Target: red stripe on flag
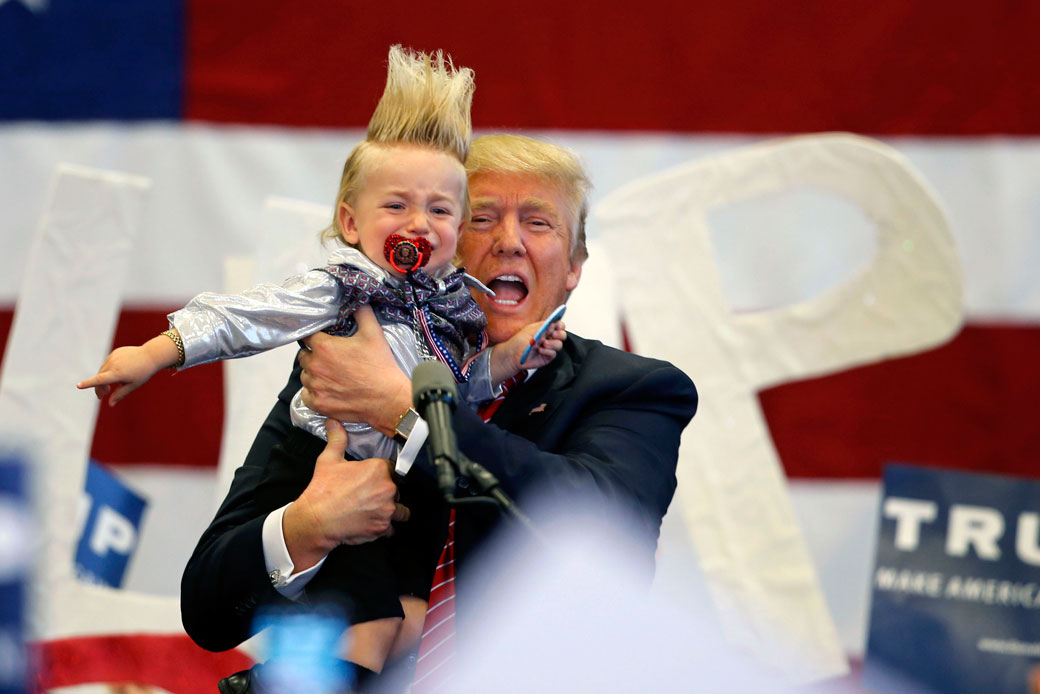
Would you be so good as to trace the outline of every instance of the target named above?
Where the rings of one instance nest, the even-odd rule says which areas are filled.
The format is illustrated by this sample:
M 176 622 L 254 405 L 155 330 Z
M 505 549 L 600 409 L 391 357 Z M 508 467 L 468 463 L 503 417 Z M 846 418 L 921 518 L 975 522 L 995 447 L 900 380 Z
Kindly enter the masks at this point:
M 6 309 L 0 309 L 0 364 L 2 364 L 2 358 L 5 352 L 7 341 L 13 322 L 13 310 L 8 308 Z
M 216 467 L 219 458 L 224 412 L 223 369 L 218 362 L 175 373 L 162 371 L 116 406 L 108 407 L 107 400 L 100 405 L 91 453 L 94 459 L 109 464 L 133 464 L 148 463 L 204 467 Z M 124 308 L 119 318 L 112 346 L 141 344 L 168 327 L 166 314 L 180 307 L 149 307 L 145 308 Z M 5 348 L 12 321 L 13 310 L 0 310 L 0 351 Z M 94 398 L 93 392 L 83 391 L 82 398 Z M 272 406 L 278 393 L 273 393 L 271 399 Z
M 970 324 L 949 344 L 925 353 L 866 366 L 820 378 L 786 384 L 761 392 L 760 400 L 772 436 L 788 476 L 798 478 L 878 478 L 884 462 L 899 461 L 960 469 L 1032 476 L 1040 475 L 1040 428 L 1036 424 L 1036 398 L 1040 388 L 1040 325 Z M 224 412 L 222 367 L 215 363 L 174 375 L 160 374 L 115 409 L 102 406 L 91 455 L 108 464 L 159 463 L 208 467 L 217 465 Z M 164 328 L 167 309 L 127 309 L 120 317 L 115 344 L 139 344 Z M 0 311 L 0 338 L 6 339 L 5 328 L 11 322 L 11 311 Z M 277 393 L 270 393 L 272 406 Z
M 879 363 L 820 378 L 782 385 L 760 393 L 760 400 L 779 455 L 790 478 L 878 478 L 885 462 L 902 462 L 992 473 L 1040 477 L 1040 429 L 1037 425 L 1037 396 L 1040 391 L 1040 326 L 977 325 L 968 325 L 949 344 L 924 353 Z
M 347 3 L 340 0 L 313 0 L 303 6 L 271 0 L 229 0 L 218 2 L 189 1 L 185 111 L 188 119 L 328 127 L 364 127 L 383 88 L 387 47 L 396 42 L 426 50 L 443 48 L 478 75 L 473 121 L 478 128 L 542 128 L 763 133 L 844 130 L 875 134 L 1040 134 L 1040 53 L 1035 46 L 1035 28 L 1040 25 L 1040 4 L 1027 2 L 957 3 L 926 1 L 878 0 L 868 5 L 827 0 L 781 3 L 752 0 L 718 3 L 689 3 L 676 0 L 606 0 L 593 4 L 548 1 L 489 5 L 477 0 L 457 0 L 448 11 L 440 4 Z
M 185 635 L 120 634 L 59 639 L 36 644 L 39 666 L 35 691 L 40 692 L 56 688 L 92 683 L 133 683 L 157 686 L 174 694 L 191 694 L 214 691 L 219 680 L 235 672 L 251 667 L 254 661 L 239 650 L 217 653 L 207 652 L 196 645 Z
M 218 362 L 177 372 L 161 371 L 148 382 L 115 407 L 109 407 L 106 400 L 100 407 L 91 455 L 96 460 L 111 464 L 153 463 L 192 466 L 215 467 L 219 459 L 224 413 L 223 369 Z M 180 307 L 124 308 L 117 324 L 113 346 L 141 344 L 168 327 L 166 314 Z M 273 393 L 271 399 L 272 406 L 278 393 Z M 94 397 L 87 392 L 83 397 Z

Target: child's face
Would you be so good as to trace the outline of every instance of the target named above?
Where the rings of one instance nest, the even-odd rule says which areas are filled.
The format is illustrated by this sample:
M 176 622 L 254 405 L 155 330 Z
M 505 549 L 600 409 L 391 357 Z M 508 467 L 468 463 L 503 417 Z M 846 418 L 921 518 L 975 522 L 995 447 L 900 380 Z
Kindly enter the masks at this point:
M 338 212 L 344 240 L 359 247 L 367 257 L 395 276 L 402 276 L 383 255 L 384 242 L 394 233 L 409 238 L 423 237 L 431 244 L 432 252 L 427 269 L 431 271 L 448 265 L 454 256 L 459 232 L 462 222 L 465 174 L 461 164 L 448 154 L 426 148 L 404 145 L 377 152 L 368 163 L 362 185 L 353 206 L 343 202 Z

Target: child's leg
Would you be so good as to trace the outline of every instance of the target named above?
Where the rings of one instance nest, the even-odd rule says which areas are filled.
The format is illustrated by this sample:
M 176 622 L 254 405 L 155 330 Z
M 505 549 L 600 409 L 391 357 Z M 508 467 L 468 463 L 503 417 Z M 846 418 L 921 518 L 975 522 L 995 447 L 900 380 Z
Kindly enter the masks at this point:
M 393 659 L 406 654 L 417 648 L 424 630 L 426 613 L 429 603 L 417 596 L 401 596 L 401 604 L 405 617 L 398 630 L 397 636 L 391 647 L 390 655 Z
M 333 550 L 307 586 L 306 591 L 312 604 L 329 603 L 343 608 L 352 624 L 346 635 L 346 645 L 341 657 L 375 672 L 380 672 L 386 663 L 404 616 L 387 556 L 386 538 L 359 545 L 342 545 Z
M 400 600 L 405 616 L 403 621 L 398 618 L 383 618 L 354 625 L 348 631 L 345 659 L 380 673 L 387 661 L 403 656 L 417 648 L 423 631 L 428 604 L 426 600 L 413 596 L 401 596 Z
M 347 635 L 347 649 L 344 655 L 345 659 L 376 672 L 381 672 L 391 653 L 394 644 L 398 637 L 402 622 L 400 618 L 391 617 L 378 619 L 357 624 L 349 628 Z
M 417 650 L 425 626 L 429 594 L 436 567 L 444 545 L 447 528 L 448 509 L 442 502 L 439 490 L 429 478 L 410 474 L 398 482 L 400 501 L 410 509 L 412 514 L 408 522 L 401 524 L 388 542 L 389 559 L 400 596 L 398 600 L 405 617 L 390 651 L 392 658 L 399 658 Z
M 311 604 L 332 604 L 346 613 L 354 625 L 348 630 L 346 650 L 342 657 L 375 672 L 381 671 L 396 639 L 404 615 L 387 555 L 387 539 L 379 540 L 359 545 L 342 545 L 333 550 L 305 589 Z M 325 442 L 299 429 L 294 429 L 285 440 L 273 449 L 257 491 L 257 503 L 265 508 L 273 510 L 298 497 L 313 477 L 314 461 L 324 448 Z

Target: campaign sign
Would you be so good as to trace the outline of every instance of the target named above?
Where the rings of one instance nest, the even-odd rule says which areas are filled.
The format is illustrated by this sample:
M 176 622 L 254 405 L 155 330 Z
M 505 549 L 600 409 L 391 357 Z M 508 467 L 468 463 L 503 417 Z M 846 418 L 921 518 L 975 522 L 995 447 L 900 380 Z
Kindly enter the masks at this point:
M 32 524 L 29 507 L 28 463 L 12 453 L 1 453 L 0 458 L 0 694 L 20 694 L 27 691 L 27 657 L 25 645 L 25 600 L 29 570 L 32 564 Z
M 1040 691 L 1040 481 L 891 464 L 885 469 L 867 651 L 863 672 L 865 687 L 888 692 L 940 692 L 944 694 L 1033 694 Z
M 85 492 L 88 505 L 82 533 L 78 545 L 75 560 L 77 575 L 83 580 L 115 587 L 121 587 L 131 555 L 136 547 L 141 521 L 147 502 L 96 461 L 91 460 L 88 466 Z

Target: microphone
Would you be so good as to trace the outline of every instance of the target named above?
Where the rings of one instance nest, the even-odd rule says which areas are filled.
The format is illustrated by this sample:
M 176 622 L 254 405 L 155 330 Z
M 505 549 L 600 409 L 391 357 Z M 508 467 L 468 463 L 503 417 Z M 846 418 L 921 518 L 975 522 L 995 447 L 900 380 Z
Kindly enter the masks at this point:
M 438 361 L 424 361 L 415 368 L 412 374 L 413 407 L 427 423 L 429 430 L 426 443 L 428 457 L 436 469 L 438 485 L 446 501 L 451 505 L 467 503 L 497 503 L 502 510 L 526 527 L 536 537 L 544 541 L 544 537 L 530 520 L 501 488 L 495 476 L 480 464 L 467 458 L 459 453 L 455 434 L 452 424 L 452 414 L 458 397 L 456 384 L 449 368 Z M 456 470 L 476 485 L 484 495 L 462 498 L 455 498 Z
M 453 466 L 457 465 L 459 458 L 455 433 L 452 426 L 451 416 L 458 397 L 455 381 L 448 367 L 438 361 L 424 361 L 415 368 L 412 375 L 412 391 L 414 407 L 418 413 L 427 423 L 429 430 L 426 445 L 429 459 L 437 471 L 438 485 L 447 499 L 454 498 L 455 471 Z

